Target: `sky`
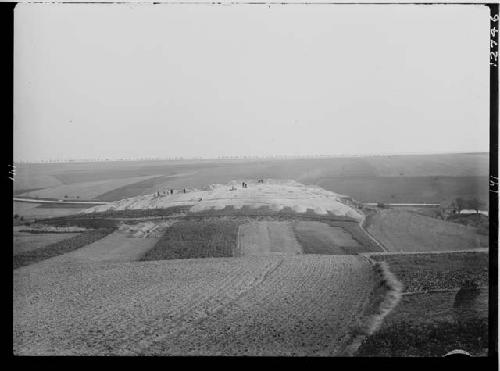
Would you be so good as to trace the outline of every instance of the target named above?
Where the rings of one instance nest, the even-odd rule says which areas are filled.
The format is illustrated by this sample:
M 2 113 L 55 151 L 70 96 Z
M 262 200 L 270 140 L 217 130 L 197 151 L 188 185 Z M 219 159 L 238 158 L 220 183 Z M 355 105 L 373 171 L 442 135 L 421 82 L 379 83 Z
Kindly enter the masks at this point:
M 258 156 L 287 155 L 294 156 L 399 153 L 486 152 L 489 147 L 489 9 L 484 6 L 348 5 L 244 5 L 18 4 L 15 9 L 14 48 L 14 161 L 103 158 Z

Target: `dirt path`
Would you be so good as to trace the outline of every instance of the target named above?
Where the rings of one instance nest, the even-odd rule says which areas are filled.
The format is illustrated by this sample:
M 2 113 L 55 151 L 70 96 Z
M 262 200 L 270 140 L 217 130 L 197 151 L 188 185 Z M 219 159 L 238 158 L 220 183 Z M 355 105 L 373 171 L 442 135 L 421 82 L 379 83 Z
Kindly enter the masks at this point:
M 14 271 L 14 354 L 158 354 L 293 355 L 334 355 L 342 345 L 350 327 L 364 307 L 373 285 L 373 272 L 369 263 L 360 257 L 350 256 L 277 255 L 273 256 L 252 256 L 240 258 L 198 259 L 146 262 L 83 262 L 53 259 Z
M 290 223 L 286 222 L 266 221 L 254 222 L 241 225 L 238 231 L 238 250 L 240 256 L 249 255 L 262 255 L 279 253 L 284 254 L 302 254 L 302 249 L 294 236 Z

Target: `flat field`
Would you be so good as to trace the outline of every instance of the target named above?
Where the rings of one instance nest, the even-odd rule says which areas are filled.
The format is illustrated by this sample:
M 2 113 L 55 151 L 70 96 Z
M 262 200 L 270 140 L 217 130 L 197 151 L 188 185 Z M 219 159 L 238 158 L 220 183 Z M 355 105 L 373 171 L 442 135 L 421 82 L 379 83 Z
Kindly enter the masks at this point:
M 398 252 L 449 251 L 488 247 L 488 236 L 479 232 L 476 228 L 441 220 L 410 211 L 395 209 L 382 210 L 378 213 L 370 217 L 370 221 L 368 231 L 379 241 L 383 244 L 388 251 Z

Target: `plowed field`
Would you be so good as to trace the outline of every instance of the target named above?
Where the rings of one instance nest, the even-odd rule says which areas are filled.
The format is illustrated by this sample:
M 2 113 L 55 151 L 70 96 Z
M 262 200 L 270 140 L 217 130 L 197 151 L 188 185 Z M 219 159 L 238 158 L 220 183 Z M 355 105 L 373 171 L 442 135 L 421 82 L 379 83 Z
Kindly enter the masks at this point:
M 373 286 L 371 265 L 361 258 L 353 256 L 301 256 L 269 256 L 236 258 L 198 259 L 125 263 L 76 263 L 58 257 L 14 271 L 14 354 L 162 354 L 194 354 L 257 355 L 261 354 L 334 355 L 342 348 L 344 338 L 353 322 L 366 303 Z

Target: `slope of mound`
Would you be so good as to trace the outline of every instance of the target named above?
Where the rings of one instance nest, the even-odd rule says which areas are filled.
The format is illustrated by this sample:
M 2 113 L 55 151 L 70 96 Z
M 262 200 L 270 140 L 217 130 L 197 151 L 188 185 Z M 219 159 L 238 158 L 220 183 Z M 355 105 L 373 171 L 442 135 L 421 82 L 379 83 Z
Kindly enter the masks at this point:
M 56 258 L 14 271 L 13 328 L 14 353 L 26 355 L 70 354 L 75 355 L 108 354 L 235 354 L 252 355 L 265 354 L 282 355 L 335 354 L 342 346 L 350 326 L 367 302 L 373 286 L 373 272 L 368 262 L 357 256 L 277 256 L 273 256 L 124 263 L 73 264 Z
M 234 181 L 225 185 L 217 184 L 213 185 L 206 190 L 189 190 L 185 193 L 181 192 L 165 195 L 161 191 L 159 196 L 155 194 L 130 198 L 105 205 L 101 205 L 85 210 L 84 213 L 99 212 L 111 210 L 167 208 L 172 206 L 185 205 L 193 205 L 190 210 L 194 212 L 213 209 L 222 209 L 229 205 L 238 208 L 245 206 L 256 208 L 267 206 L 274 210 L 280 210 L 286 207 L 290 207 L 296 212 L 303 213 L 311 208 L 315 213 L 325 215 L 329 213 L 340 216 L 346 216 L 358 220 L 362 219 L 361 213 L 353 207 L 344 202 L 343 197 L 335 193 L 313 186 L 308 186 L 292 181 L 275 181 L 267 180 L 264 184 L 247 182 L 249 188 L 242 188 L 241 182 Z
M 375 238 L 383 244 L 388 251 L 401 252 L 436 251 L 461 250 L 488 246 L 488 237 L 484 235 L 478 234 L 475 228 L 470 227 L 437 219 L 402 210 L 391 209 L 389 210 L 383 210 L 372 217 L 370 223 L 368 230 Z

